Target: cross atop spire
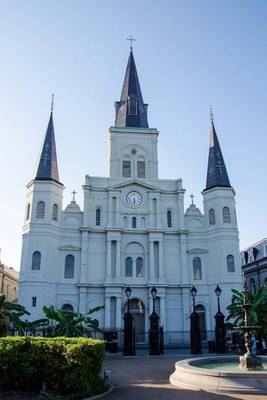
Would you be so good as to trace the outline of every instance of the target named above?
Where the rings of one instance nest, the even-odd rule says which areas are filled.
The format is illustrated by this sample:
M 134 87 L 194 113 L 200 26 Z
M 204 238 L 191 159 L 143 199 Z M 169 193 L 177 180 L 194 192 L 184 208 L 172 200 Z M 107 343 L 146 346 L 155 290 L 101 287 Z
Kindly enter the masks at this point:
M 210 121 L 212 125 L 214 121 L 214 119 L 212 107 L 210 104 Z
M 117 127 L 133 127 L 148 128 L 147 115 L 147 104 L 144 104 L 135 63 L 133 54 L 132 49 L 132 41 L 134 40 L 131 35 L 131 47 L 129 56 L 125 75 L 122 89 L 120 101 L 116 102 L 115 105 L 116 112 L 115 125 Z
M 58 171 L 57 158 L 55 138 L 53 119 L 53 103 L 54 97 L 52 94 L 51 112 L 49 121 L 44 141 L 37 170 L 35 180 L 52 181 L 59 183 L 59 175 Z
M 73 196 L 72 202 L 76 202 L 75 195 L 76 197 L 77 192 L 74 190 L 71 192 Z
M 133 48 L 132 46 L 132 42 L 137 40 L 131 36 L 133 35 L 131 35 L 129 36 L 131 37 L 126 39 L 131 42 L 130 44 L 130 48 L 131 52 Z
M 53 113 L 54 105 L 54 94 L 52 94 L 51 105 L 51 113 Z
M 230 181 L 227 172 L 220 146 L 214 124 L 212 109 L 210 108 L 211 129 L 210 138 L 210 143 L 208 164 L 206 186 L 205 191 L 214 187 L 231 187 Z
M 194 197 L 196 197 L 192 194 L 190 195 L 191 201 L 191 205 L 194 205 Z

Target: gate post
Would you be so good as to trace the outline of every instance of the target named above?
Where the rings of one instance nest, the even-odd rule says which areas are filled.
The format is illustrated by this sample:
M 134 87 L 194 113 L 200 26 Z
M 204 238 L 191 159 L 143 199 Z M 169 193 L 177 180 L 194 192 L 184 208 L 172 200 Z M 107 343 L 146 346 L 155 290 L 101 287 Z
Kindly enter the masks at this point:
M 127 311 L 124 315 L 124 344 L 123 355 L 126 356 L 131 356 L 135 355 L 135 348 L 134 344 L 135 342 L 133 326 L 133 317 L 131 313 L 130 312 L 130 306 L 129 308 L 130 303 L 130 299 L 131 291 L 130 287 L 127 287 L 125 291 L 127 298 Z

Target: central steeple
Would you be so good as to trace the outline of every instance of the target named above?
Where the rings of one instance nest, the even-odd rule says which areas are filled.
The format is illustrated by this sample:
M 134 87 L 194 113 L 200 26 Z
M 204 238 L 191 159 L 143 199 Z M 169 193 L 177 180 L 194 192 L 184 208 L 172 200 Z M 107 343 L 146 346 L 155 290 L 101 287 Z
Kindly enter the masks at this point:
M 147 104 L 144 104 L 141 91 L 137 72 L 133 54 L 132 48 L 131 48 L 128 60 L 124 81 L 122 89 L 120 101 L 115 103 L 116 114 L 115 125 L 117 127 L 130 127 L 149 128 L 147 120 Z

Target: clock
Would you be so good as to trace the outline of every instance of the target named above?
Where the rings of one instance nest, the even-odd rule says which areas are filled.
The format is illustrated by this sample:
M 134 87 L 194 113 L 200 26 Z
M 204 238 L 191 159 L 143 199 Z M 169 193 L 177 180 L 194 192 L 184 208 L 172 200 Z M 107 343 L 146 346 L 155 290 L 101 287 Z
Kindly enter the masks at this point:
M 142 202 L 142 197 L 140 193 L 136 191 L 131 191 L 133 192 L 129 192 L 126 197 L 126 202 L 129 207 L 133 207 L 132 208 L 141 206 Z

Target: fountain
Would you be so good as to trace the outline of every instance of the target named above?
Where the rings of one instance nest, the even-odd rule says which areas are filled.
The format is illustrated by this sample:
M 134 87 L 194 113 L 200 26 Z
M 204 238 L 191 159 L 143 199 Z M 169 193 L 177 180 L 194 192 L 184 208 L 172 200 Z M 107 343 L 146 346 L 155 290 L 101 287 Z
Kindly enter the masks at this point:
M 267 393 L 267 356 L 258 357 L 252 351 L 252 332 L 261 329 L 261 327 L 249 325 L 249 314 L 251 309 L 251 305 L 248 300 L 248 290 L 244 284 L 243 294 L 244 326 L 240 326 L 235 328 L 244 332 L 246 353 L 240 357 L 232 355 L 228 356 L 207 356 L 179 361 L 175 365 L 175 371 L 171 374 L 169 379 L 171 384 L 181 388 L 185 388 L 195 390 L 204 390 L 216 392 L 223 392 L 246 393 L 263 394 Z

